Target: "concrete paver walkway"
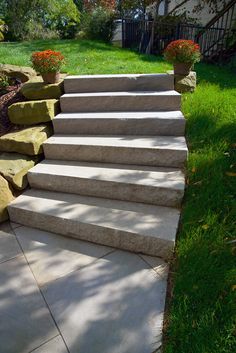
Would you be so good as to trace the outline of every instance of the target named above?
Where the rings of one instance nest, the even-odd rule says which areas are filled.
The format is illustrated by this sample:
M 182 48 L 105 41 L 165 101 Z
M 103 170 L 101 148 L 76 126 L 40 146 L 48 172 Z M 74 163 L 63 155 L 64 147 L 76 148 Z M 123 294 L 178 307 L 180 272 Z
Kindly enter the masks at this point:
M 149 353 L 158 352 L 161 345 L 163 317 L 165 301 L 168 268 L 166 263 L 158 258 L 130 253 L 104 246 L 97 245 L 14 224 L 5 223 L 0 230 L 0 353 L 112 353 Z

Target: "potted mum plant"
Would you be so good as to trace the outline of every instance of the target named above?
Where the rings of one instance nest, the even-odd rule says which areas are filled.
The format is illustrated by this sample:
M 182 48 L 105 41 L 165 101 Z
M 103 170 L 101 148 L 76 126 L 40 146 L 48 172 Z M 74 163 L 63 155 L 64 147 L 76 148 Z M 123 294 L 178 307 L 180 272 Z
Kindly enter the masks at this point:
M 193 66 L 193 64 L 200 61 L 201 54 L 200 53 L 200 46 L 191 40 L 186 40 L 182 39 L 180 40 L 172 41 L 166 48 L 164 51 L 164 58 L 169 62 L 173 64 L 174 68 L 174 74 L 184 75 L 188 75 L 190 72 Z
M 45 83 L 55 83 L 59 82 L 60 76 L 60 70 L 63 65 L 64 65 L 65 61 L 65 59 L 63 55 L 59 52 L 54 51 L 49 49 L 44 51 L 38 52 L 34 52 L 31 57 L 32 67 L 39 73 L 40 73 Z

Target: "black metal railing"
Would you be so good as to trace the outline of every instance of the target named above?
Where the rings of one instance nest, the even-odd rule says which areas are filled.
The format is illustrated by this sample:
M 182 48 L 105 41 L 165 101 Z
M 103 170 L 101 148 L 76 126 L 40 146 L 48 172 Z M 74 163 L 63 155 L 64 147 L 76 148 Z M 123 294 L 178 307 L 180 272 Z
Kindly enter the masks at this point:
M 143 20 L 122 19 L 122 44 L 124 48 L 137 48 L 141 49 L 140 46 L 145 40 L 149 40 L 151 33 L 153 21 Z
M 196 40 L 200 45 L 202 51 L 202 55 L 205 57 L 210 58 L 215 55 L 221 54 L 227 47 L 230 38 L 236 37 L 236 0 L 231 0 L 206 26 L 203 31 L 202 31 L 197 35 Z
M 220 56 L 226 49 L 230 39 L 236 36 L 236 30 L 233 25 L 236 20 L 236 0 L 232 0 L 227 8 L 226 8 L 212 20 L 205 27 L 192 24 L 169 24 L 162 22 L 156 22 L 148 20 L 142 20 L 122 19 L 122 39 L 123 47 L 128 48 L 135 48 L 144 53 L 148 47 L 151 52 L 157 54 L 161 54 L 165 48 L 171 41 L 179 39 L 190 39 L 199 43 L 203 58 L 208 59 L 215 55 Z

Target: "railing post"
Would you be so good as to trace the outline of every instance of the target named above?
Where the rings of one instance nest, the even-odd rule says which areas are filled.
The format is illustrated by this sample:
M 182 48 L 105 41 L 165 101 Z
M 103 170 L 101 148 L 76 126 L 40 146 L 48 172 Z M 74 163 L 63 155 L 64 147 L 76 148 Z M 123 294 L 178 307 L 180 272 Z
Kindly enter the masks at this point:
M 176 27 L 176 39 L 180 39 L 180 26 L 181 26 L 179 22 Z

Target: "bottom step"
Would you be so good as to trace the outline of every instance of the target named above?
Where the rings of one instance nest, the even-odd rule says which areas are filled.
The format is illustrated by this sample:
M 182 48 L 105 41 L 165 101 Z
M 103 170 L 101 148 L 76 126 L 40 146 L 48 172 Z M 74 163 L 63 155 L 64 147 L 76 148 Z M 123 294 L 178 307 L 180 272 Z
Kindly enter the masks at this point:
M 32 189 L 27 191 L 12 202 L 8 208 L 11 221 L 32 227 L 96 243 L 114 247 L 135 252 L 140 252 L 149 255 L 158 256 L 167 259 L 171 256 L 174 246 L 180 213 L 177 209 L 120 201 L 110 200 L 106 199 L 51 192 Z

